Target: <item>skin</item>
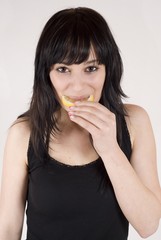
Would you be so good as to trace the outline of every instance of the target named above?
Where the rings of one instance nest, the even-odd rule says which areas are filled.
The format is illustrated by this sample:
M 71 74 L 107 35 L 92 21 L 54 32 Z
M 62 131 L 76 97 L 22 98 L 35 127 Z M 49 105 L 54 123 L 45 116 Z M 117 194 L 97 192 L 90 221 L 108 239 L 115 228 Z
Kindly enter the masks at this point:
M 80 100 L 87 97 L 91 95 L 94 95 L 95 102 L 98 102 L 100 99 L 103 86 L 105 77 L 105 66 L 103 65 L 98 65 L 96 58 L 95 58 L 92 53 L 87 61 L 87 62 L 76 65 L 76 64 L 68 66 L 64 64 L 55 64 L 52 69 L 50 73 L 50 78 L 53 85 L 56 91 L 59 102 L 61 103 L 61 97 L 64 95 L 76 100 Z M 61 107 L 63 107 L 67 110 L 69 109 L 63 106 Z
M 62 106 L 60 113 L 59 124 L 62 130 L 62 132 L 58 138 L 51 140 L 50 145 L 53 150 L 49 152 L 52 157 L 67 164 L 76 165 L 81 165 L 94 160 L 100 155 L 103 161 L 113 186 L 119 204 L 126 217 L 139 234 L 145 238 L 149 236 L 155 232 L 158 226 L 161 215 L 161 192 L 157 174 L 155 142 L 151 125 L 148 115 L 144 109 L 138 106 L 128 104 L 125 106 L 129 115 L 126 120 L 130 134 L 133 150 L 130 163 L 118 145 L 116 138 L 116 124 L 115 115 L 99 103 L 106 73 L 104 65 L 99 65 L 95 62 L 89 62 L 95 59 L 92 54 L 86 63 L 68 66 L 64 64 L 57 64 L 52 67 L 50 74 L 51 81 L 57 93 L 58 100 L 61 102 L 61 95 L 73 96 L 77 100 L 74 107 L 69 108 Z M 27 174 L 27 153 L 30 130 L 26 121 L 17 124 L 10 128 L 5 148 L 0 203 L 0 240 L 19 240 L 21 235 L 26 197 L 28 175 Z M 80 97 L 92 94 L 94 95 L 95 102 L 79 102 Z M 90 140 L 89 134 L 91 134 L 93 141 L 93 147 Z

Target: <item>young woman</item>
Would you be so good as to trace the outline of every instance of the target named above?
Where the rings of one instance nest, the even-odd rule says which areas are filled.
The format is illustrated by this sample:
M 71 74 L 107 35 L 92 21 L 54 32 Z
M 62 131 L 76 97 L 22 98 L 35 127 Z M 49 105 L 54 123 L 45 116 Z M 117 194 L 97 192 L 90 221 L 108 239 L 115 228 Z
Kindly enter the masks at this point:
M 27 202 L 27 240 L 51 240 L 55 239 L 74 240 L 125 240 L 128 236 L 128 228 L 129 222 L 144 239 L 156 231 L 161 215 L 161 192 L 157 175 L 155 142 L 149 118 L 145 110 L 138 106 L 122 103 L 122 97 L 125 97 L 120 85 L 122 73 L 122 63 L 118 48 L 106 22 L 100 14 L 90 8 L 75 8 L 62 10 L 53 15 L 46 24 L 40 37 L 36 51 L 35 64 L 35 73 L 33 93 L 29 110 L 18 118 L 9 131 L 5 149 L 1 192 L 0 205 L 0 240 L 20 240 L 25 208 Z

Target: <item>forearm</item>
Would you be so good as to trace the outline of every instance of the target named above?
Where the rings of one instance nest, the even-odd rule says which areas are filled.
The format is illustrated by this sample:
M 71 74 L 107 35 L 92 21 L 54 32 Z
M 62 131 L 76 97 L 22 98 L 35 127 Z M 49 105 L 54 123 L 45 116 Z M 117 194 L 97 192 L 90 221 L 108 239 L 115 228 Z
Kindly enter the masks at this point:
M 16 233 L 13 229 L 9 228 L 5 228 L 1 226 L 0 227 L 0 240 L 20 240 L 21 238 L 21 233 Z
M 22 235 L 22 230 L 23 224 L 22 219 L 20 222 L 20 217 L 16 216 L 15 217 L 12 221 L 12 216 L 8 214 L 3 214 L 2 210 L 0 216 L 0 240 L 20 240 Z
M 103 159 L 105 167 L 108 173 L 109 177 L 111 181 L 119 204 L 124 214 L 128 220 L 139 233 L 142 236 L 146 235 L 150 235 L 154 231 L 155 231 L 158 225 L 161 214 L 161 204 L 154 194 L 150 190 L 144 186 L 140 180 L 129 162 L 125 156 L 121 149 L 118 148 L 109 156 L 106 155 Z

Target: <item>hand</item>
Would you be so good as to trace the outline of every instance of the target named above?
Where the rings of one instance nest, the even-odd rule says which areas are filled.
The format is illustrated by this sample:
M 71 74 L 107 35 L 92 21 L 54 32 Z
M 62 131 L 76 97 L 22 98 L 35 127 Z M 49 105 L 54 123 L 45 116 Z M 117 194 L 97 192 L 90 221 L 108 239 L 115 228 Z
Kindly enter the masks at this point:
M 95 150 L 96 150 L 100 157 L 106 156 L 108 154 L 116 148 L 118 148 L 118 145 L 116 135 L 116 123 L 115 114 L 110 111 L 105 107 L 99 103 L 87 102 L 76 102 L 74 107 L 70 107 L 68 113 L 71 120 L 79 125 L 90 133 L 92 137 Z

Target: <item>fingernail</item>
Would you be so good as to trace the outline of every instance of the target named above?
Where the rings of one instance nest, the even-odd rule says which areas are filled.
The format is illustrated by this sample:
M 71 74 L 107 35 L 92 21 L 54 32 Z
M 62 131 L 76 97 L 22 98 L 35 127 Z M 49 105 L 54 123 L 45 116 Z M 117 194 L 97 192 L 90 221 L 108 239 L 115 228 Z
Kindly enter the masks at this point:
M 68 108 L 71 110 L 75 110 L 75 108 L 76 107 L 72 106 Z
M 69 111 L 68 114 L 69 116 L 73 115 L 73 112 Z
M 70 115 L 70 117 L 69 115 L 70 119 L 74 119 L 74 115 Z

